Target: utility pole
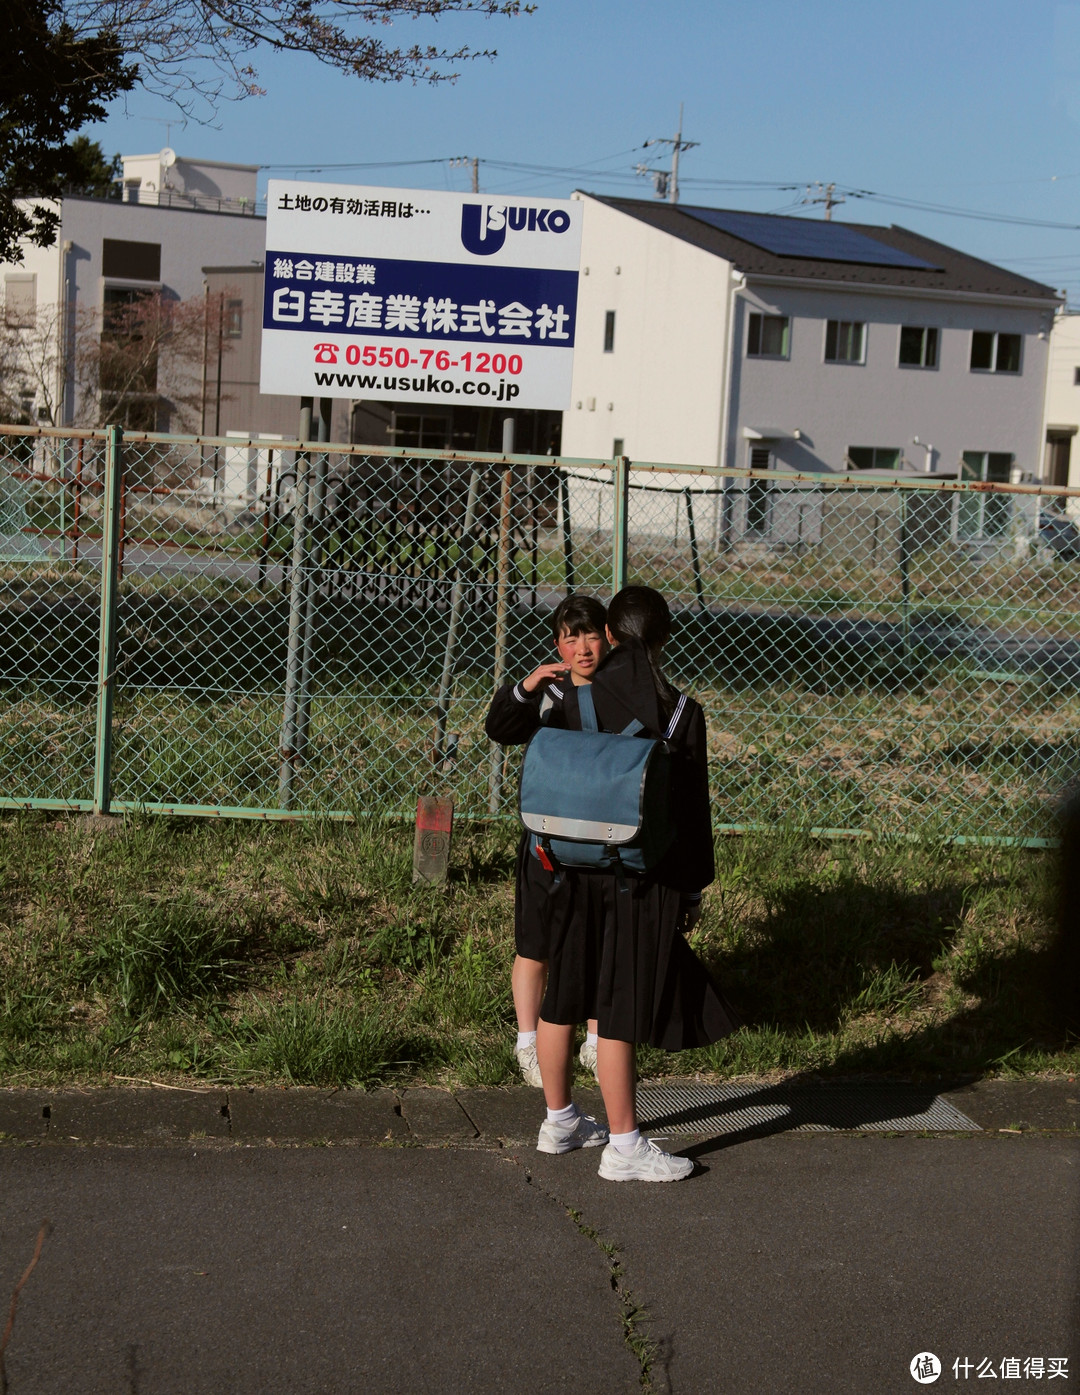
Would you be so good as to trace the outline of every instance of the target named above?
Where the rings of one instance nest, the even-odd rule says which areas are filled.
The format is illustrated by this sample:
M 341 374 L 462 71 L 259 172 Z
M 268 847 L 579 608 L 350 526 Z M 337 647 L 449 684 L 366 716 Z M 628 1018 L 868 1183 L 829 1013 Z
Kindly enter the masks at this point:
M 666 145 L 672 147 L 672 166 L 670 171 L 657 169 L 640 164 L 635 167 L 635 173 L 653 176 L 656 198 L 666 199 L 673 204 L 678 204 L 678 178 L 679 156 L 681 152 L 696 147 L 700 143 L 695 141 L 684 141 L 682 137 L 683 113 L 683 104 L 680 103 L 679 128 L 674 138 L 653 138 L 643 142 L 643 149 L 655 145 Z
M 846 198 L 842 196 L 836 198 L 835 193 L 836 186 L 833 181 L 824 186 L 821 182 L 816 182 L 816 185 L 807 185 L 806 196 L 799 202 L 804 205 L 823 204 L 825 209 L 825 221 L 831 221 L 832 208 L 846 202 Z M 814 187 L 819 191 L 817 195 L 811 194 Z
M 475 157 L 454 157 L 449 162 L 451 168 L 468 167 L 471 173 L 471 193 L 479 194 L 479 159 Z

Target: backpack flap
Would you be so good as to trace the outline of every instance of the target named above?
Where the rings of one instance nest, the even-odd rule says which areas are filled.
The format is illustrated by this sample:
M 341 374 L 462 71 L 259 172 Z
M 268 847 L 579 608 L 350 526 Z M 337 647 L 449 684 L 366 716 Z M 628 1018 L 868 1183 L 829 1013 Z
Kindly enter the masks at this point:
M 634 735 L 644 728 L 636 721 L 619 734 L 598 732 L 591 694 L 585 686 L 578 691 L 582 731 L 542 727 L 529 742 L 522 765 L 519 812 L 524 826 L 534 835 L 533 850 L 543 863 L 555 860 L 568 866 L 619 869 L 640 873 L 655 866 L 675 838 L 670 814 L 668 754 L 663 742 Z
M 520 794 L 520 815 L 525 828 L 540 835 L 597 842 L 618 847 L 632 842 L 641 834 L 649 767 L 657 752 L 658 742 L 611 734 L 540 728 L 529 742 L 522 767 Z

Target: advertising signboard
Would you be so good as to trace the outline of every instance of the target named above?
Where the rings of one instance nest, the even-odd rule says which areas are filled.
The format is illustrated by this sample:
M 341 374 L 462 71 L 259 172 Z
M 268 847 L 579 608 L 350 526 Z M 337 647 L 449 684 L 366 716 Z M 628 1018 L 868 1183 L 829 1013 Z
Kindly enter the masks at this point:
M 560 410 L 569 407 L 583 205 L 579 201 L 271 181 L 268 190 L 266 269 L 260 388 L 263 393 L 360 399 Z

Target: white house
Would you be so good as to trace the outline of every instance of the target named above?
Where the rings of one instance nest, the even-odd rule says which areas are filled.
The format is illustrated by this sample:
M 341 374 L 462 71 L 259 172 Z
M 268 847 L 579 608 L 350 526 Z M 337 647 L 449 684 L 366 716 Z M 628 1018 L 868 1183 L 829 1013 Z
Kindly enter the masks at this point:
M 256 167 L 177 159 L 168 151 L 152 156 L 127 157 L 124 162 L 125 200 L 68 196 L 55 205 L 61 220 L 56 242 L 51 248 L 26 247 L 22 264 L 0 265 L 6 327 L 16 330 L 51 324 L 57 342 L 52 357 L 54 382 L 47 385 L 57 424 L 68 425 L 75 419 L 74 380 L 68 342 L 82 311 L 103 313 L 148 291 L 164 290 L 171 299 L 187 300 L 204 295 L 204 266 L 262 263 L 265 240 L 265 218 L 255 216 Z M 166 384 L 162 384 L 158 404 L 139 425 L 165 431 L 183 429 L 169 404 Z M 42 386 L 27 373 L 22 384 L 21 413 L 34 420 L 47 414 Z
M 566 456 L 629 455 L 632 459 L 712 468 L 778 468 L 818 473 L 867 471 L 890 479 L 899 471 L 1004 481 L 1039 478 L 1043 470 L 1044 402 L 1051 328 L 1061 300 L 1052 289 L 900 228 L 845 224 L 580 194 L 586 203 L 572 405 L 564 415 L 562 450 Z M 768 512 L 751 484 L 730 522 L 736 534 L 765 529 Z
M 1047 483 L 1080 487 L 1080 449 L 1075 448 L 1074 438 L 1080 431 L 1080 313 L 1060 313 L 1055 321 L 1051 335 L 1046 397 L 1046 443 L 1043 475 Z

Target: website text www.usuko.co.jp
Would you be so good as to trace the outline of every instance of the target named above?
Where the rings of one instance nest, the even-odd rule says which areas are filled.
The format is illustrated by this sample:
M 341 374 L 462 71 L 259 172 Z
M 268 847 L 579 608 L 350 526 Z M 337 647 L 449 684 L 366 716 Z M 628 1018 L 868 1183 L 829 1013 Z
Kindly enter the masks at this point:
M 496 401 L 512 401 L 520 394 L 520 385 L 501 378 L 496 382 L 469 378 L 458 381 L 433 375 L 415 376 L 409 374 L 387 375 L 317 371 L 314 375 L 316 386 L 350 388 L 365 392 L 389 391 L 471 396 L 488 397 Z

